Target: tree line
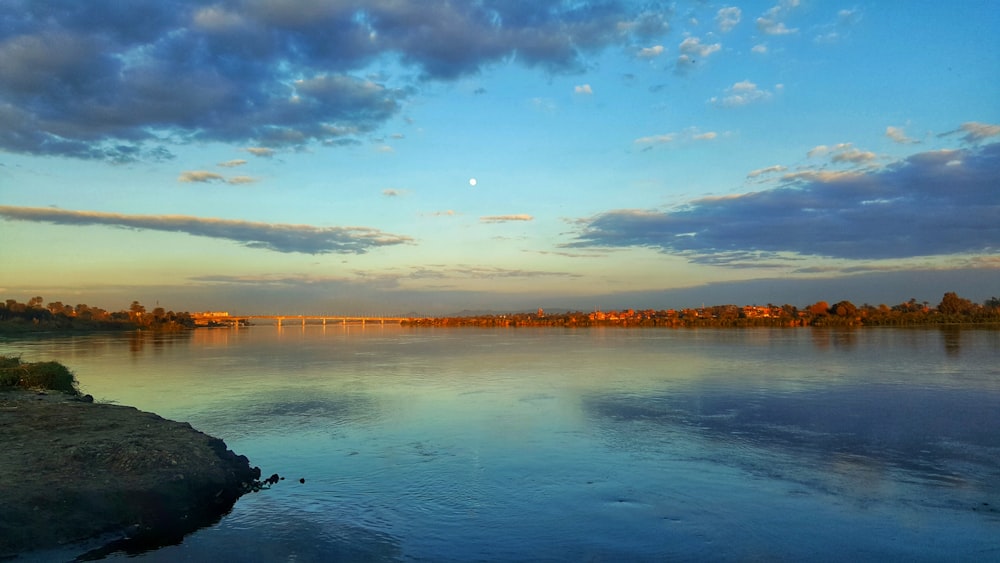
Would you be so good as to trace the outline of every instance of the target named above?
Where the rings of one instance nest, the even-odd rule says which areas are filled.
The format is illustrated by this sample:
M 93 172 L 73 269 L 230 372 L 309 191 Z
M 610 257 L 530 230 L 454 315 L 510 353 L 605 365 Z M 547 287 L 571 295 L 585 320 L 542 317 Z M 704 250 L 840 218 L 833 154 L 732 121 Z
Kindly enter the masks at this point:
M 11 298 L 0 304 L 0 330 L 14 331 L 51 330 L 156 330 L 167 331 L 194 328 L 194 321 L 190 313 L 169 311 L 157 306 L 150 312 L 139 301 L 133 301 L 127 309 L 113 312 L 83 304 L 71 305 L 56 301 L 45 304 L 42 296 L 36 296 L 23 303 Z
M 756 306 L 718 305 L 698 308 L 657 310 L 636 310 L 548 313 L 540 309 L 535 313 L 523 313 L 453 317 L 418 318 L 402 323 L 414 326 L 556 326 L 575 327 L 598 326 L 680 327 L 779 327 L 832 326 L 907 326 L 961 324 L 1000 324 L 1000 298 L 992 297 L 979 305 L 952 292 L 946 292 L 936 306 L 913 299 L 893 306 L 865 304 L 858 306 L 847 300 L 835 302 L 820 301 L 802 308 L 788 304 Z

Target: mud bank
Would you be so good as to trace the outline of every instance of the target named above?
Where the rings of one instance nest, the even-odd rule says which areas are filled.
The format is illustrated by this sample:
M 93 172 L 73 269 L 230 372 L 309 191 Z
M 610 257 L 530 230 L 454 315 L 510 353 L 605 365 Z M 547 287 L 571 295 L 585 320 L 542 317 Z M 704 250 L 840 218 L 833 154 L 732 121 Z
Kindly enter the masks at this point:
M 260 469 L 251 466 L 247 458 L 230 451 L 222 440 L 206 435 L 188 425 L 130 407 L 89 402 L 63 393 L 3 390 L 0 395 L 0 559 L 51 548 L 78 548 L 81 556 L 93 557 L 116 551 L 137 552 L 179 542 L 185 534 L 214 523 L 227 513 L 241 495 L 260 488 Z

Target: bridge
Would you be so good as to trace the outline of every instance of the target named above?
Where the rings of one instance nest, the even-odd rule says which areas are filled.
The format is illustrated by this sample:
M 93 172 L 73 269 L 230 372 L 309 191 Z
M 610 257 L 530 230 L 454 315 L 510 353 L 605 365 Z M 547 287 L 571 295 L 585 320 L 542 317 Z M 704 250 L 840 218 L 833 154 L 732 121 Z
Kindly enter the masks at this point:
M 230 326 L 235 327 L 251 325 L 252 321 L 263 320 L 270 321 L 279 328 L 288 323 L 304 326 L 311 324 L 326 326 L 331 323 L 340 325 L 355 324 L 365 325 L 370 324 L 398 324 L 411 319 L 407 317 L 375 316 L 314 315 L 230 315 L 226 313 L 196 313 L 191 315 L 197 326 Z

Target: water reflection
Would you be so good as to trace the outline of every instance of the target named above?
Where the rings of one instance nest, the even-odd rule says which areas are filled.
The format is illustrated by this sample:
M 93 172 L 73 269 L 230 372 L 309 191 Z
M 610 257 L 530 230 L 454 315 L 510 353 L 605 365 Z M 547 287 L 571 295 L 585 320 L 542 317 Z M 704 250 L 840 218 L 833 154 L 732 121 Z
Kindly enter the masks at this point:
M 861 386 L 843 386 L 780 394 L 701 388 L 645 395 L 625 394 L 605 394 L 586 397 L 582 407 L 601 427 L 611 428 L 617 442 L 621 434 L 636 435 L 634 423 L 643 423 L 651 427 L 646 436 L 696 435 L 712 444 L 718 460 L 772 473 L 788 463 L 783 478 L 795 478 L 802 468 L 815 469 L 815 463 L 859 486 L 848 493 L 879 488 L 896 478 L 889 473 L 903 471 L 908 481 L 919 485 L 963 489 L 968 501 L 998 502 L 1000 491 L 995 480 L 996 462 L 1000 449 L 1000 392 L 872 384 Z
M 834 328 L 815 328 L 809 329 L 812 340 L 815 347 L 822 350 L 834 349 L 835 350 L 848 351 L 852 349 L 856 346 L 858 337 L 858 332 L 863 329 L 856 327 L 836 327 Z
M 333 521 L 321 515 L 288 511 L 287 507 L 274 503 L 265 492 L 257 497 L 246 497 L 240 502 L 250 506 L 236 509 L 220 526 L 199 533 L 186 539 L 183 546 L 167 547 L 142 555 L 145 561 L 173 562 L 181 559 L 192 561 L 292 561 L 304 563 L 324 563 L 334 561 L 362 561 L 374 563 L 400 561 L 403 551 L 398 538 L 354 523 Z M 281 493 L 275 489 L 273 497 Z
M 368 425 L 379 419 L 381 408 L 372 396 L 361 393 L 335 393 L 313 390 L 279 388 L 249 393 L 244 397 L 222 399 L 205 405 L 199 405 L 197 419 L 199 426 L 212 429 L 217 433 L 235 438 L 244 438 L 255 435 L 273 433 L 277 428 L 284 432 L 332 432 L 345 425 Z
M 153 331 L 141 331 L 137 330 L 127 332 L 128 346 L 129 352 L 134 356 L 142 356 L 151 348 L 155 355 L 162 355 L 167 348 L 177 345 L 186 346 L 192 338 L 196 331 L 161 332 Z
M 956 326 L 945 326 L 940 328 L 945 352 L 950 356 L 957 357 L 961 351 L 962 329 Z
M 165 336 L 160 344 L 123 335 L 0 344 L 0 350 L 25 351 L 25 360 L 58 359 L 76 370 L 86 392 L 176 419 L 219 437 L 261 467 L 292 479 L 267 494 L 244 497 L 222 522 L 185 539 L 184 544 L 140 556 L 160 560 L 529 560 L 816 560 L 818 554 L 839 554 L 848 535 L 863 559 L 942 559 L 996 552 L 1000 485 L 997 481 L 1000 416 L 1000 331 L 880 330 L 462 330 L 395 327 L 265 327 L 195 331 L 185 340 Z

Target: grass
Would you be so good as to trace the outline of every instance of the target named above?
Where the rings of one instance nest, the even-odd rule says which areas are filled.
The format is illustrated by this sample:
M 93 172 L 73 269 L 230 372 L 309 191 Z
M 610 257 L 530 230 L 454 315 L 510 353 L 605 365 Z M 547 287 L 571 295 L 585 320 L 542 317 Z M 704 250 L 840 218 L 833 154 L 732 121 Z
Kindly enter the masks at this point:
M 60 363 L 52 361 L 45 362 L 23 363 L 19 357 L 13 356 L 0 356 L 0 390 L 17 388 L 35 390 L 45 390 L 58 391 L 78 396 L 77 382 L 72 372 Z

